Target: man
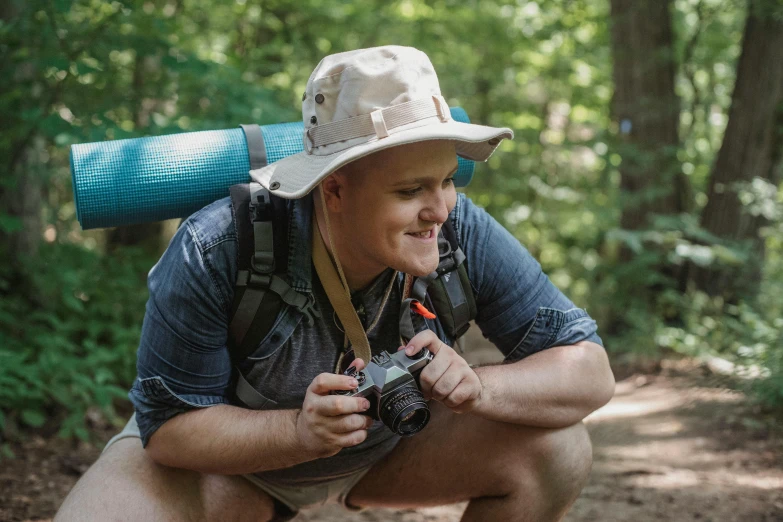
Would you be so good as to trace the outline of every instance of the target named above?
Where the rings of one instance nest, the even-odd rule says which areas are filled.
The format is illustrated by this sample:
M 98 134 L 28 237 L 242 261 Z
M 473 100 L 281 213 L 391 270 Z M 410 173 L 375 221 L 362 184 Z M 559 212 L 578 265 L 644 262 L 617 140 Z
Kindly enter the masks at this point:
M 491 217 L 455 191 L 452 181 L 459 156 L 484 162 L 502 140 L 513 136 L 510 130 L 453 122 L 428 57 L 416 49 L 388 46 L 325 57 L 311 75 L 303 100 L 306 151 L 250 173 L 273 194 L 289 199 L 289 285 L 311 296 L 320 314 L 311 324 L 290 308 L 282 310 L 272 330 L 246 359 L 233 366 L 225 345 L 237 266 L 236 228 L 228 199 L 218 201 L 186 220 L 149 277 L 150 294 L 139 350 L 138 377 L 130 394 L 137 414 L 65 500 L 56 520 L 287 520 L 304 508 L 337 501 L 349 509 L 377 506 L 411 507 L 470 501 L 462 520 L 559 520 L 578 495 L 591 467 L 591 446 L 581 419 L 611 398 L 614 381 L 593 320 L 551 284 L 536 261 Z M 357 387 L 351 376 L 333 373 L 346 346 L 343 319 L 334 309 L 320 270 L 311 270 L 311 245 L 326 247 L 355 306 L 364 312 L 361 324 L 374 354 L 405 349 L 411 356 L 426 347 L 435 356 L 420 374 L 421 392 L 430 399 L 431 421 L 420 433 L 402 440 L 383 423 L 361 414 L 368 406 L 367 399 L 332 393 Z M 473 368 L 437 334 L 438 318 L 401 346 L 398 314 L 413 277 L 427 276 L 439 265 L 438 232 L 450 219 L 466 257 L 468 276 L 476 298 L 478 327 L 505 355 L 505 364 Z M 237 371 L 252 385 L 256 410 L 237 406 L 231 390 Z M 352 363 L 361 371 L 369 361 L 358 358 Z

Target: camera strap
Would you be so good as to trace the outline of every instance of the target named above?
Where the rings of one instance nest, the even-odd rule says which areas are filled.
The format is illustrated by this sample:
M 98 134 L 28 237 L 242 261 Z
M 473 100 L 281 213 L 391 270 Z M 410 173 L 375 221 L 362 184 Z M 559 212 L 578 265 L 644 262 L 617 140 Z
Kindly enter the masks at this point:
M 347 336 L 357 357 L 369 363 L 371 356 L 371 351 L 366 332 L 352 304 L 347 283 L 338 260 L 336 267 L 329 255 L 317 224 L 315 213 L 313 213 L 312 252 L 313 261 L 316 271 L 331 304 L 338 316 L 343 326 Z M 325 217 L 327 222 L 327 233 L 332 251 L 336 260 L 337 258 L 336 249 L 331 234 L 326 208 L 324 208 Z

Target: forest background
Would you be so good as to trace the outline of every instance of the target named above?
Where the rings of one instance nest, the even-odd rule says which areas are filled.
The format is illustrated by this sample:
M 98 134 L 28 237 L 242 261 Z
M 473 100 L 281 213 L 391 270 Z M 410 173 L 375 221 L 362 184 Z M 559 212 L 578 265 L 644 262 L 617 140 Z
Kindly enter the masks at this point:
M 539 260 L 555 284 L 598 321 L 603 339 L 615 364 L 670 356 L 719 357 L 744 376 L 753 398 L 771 410 L 783 410 L 783 198 L 780 188 L 783 145 L 783 4 L 778 0 L 518 0 L 366 0 L 357 4 L 323 0 L 147 0 L 8 0 L 0 5 L 0 266 L 0 453 L 11 456 L 7 441 L 46 424 L 65 437 L 90 438 L 86 420 L 97 415 L 118 423 L 135 370 L 135 357 L 146 298 L 146 276 L 176 228 L 178 220 L 105 230 L 82 231 L 76 219 L 69 165 L 70 144 L 301 120 L 300 98 L 310 72 L 325 54 L 386 44 L 414 45 L 432 59 L 449 105 L 464 107 L 474 123 L 512 127 L 517 136 L 482 166 L 465 192 L 506 226 Z

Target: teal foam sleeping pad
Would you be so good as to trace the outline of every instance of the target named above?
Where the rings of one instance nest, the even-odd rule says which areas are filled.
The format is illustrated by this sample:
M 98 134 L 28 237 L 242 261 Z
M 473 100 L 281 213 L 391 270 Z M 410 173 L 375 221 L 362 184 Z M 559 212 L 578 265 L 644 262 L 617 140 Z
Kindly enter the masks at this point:
M 229 186 L 249 181 L 250 160 L 244 130 L 236 129 L 207 131 L 72 145 L 70 159 L 77 218 L 83 229 L 112 227 L 186 217 L 210 203 L 229 195 Z M 294 122 L 261 126 L 267 165 L 303 150 L 303 122 Z M 474 162 L 458 157 L 459 167 L 454 179 L 457 186 L 466 186 L 473 177 Z M 453 120 L 469 123 L 469 118 L 463 109 L 455 107 L 450 109 Z

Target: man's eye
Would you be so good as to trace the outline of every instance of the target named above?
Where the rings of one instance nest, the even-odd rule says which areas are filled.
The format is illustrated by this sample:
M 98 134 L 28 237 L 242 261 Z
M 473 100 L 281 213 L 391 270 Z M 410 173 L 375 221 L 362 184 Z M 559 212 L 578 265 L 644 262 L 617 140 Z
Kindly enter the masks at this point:
M 412 197 L 416 195 L 422 190 L 420 186 L 416 188 L 407 190 L 402 190 L 398 192 L 403 196 Z
M 449 177 L 444 180 L 444 186 L 447 186 L 453 184 L 454 180 L 454 178 L 453 177 Z

